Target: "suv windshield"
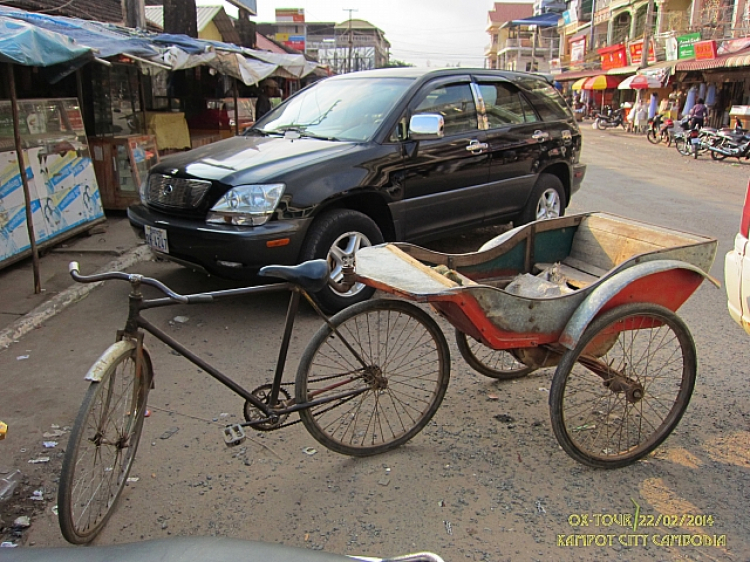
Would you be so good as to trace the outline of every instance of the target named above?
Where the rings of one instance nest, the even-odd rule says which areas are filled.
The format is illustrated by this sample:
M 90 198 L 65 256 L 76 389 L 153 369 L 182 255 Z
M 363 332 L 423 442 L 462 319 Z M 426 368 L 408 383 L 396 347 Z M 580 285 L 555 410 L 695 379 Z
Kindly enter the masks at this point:
M 370 139 L 398 101 L 412 84 L 412 80 L 403 78 L 373 79 L 359 79 L 354 78 L 342 80 L 324 80 L 301 92 L 259 120 L 250 131 L 261 131 L 265 133 L 283 133 L 290 130 L 297 132 L 302 136 L 322 137 L 335 140 L 358 141 L 365 141 Z

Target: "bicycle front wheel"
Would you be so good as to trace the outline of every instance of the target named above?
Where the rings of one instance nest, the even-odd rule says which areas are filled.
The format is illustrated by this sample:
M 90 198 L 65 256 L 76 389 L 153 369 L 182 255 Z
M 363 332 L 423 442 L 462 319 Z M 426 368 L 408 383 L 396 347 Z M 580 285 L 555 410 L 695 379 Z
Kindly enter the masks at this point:
M 125 485 L 140 439 L 152 375 L 150 358 L 144 348 L 140 368 L 136 369 L 136 349 L 123 340 L 111 348 L 100 358 L 98 365 L 104 373 L 99 382 L 91 382 L 72 430 L 63 462 L 58 495 L 58 517 L 63 536 L 69 543 L 82 544 L 92 541 L 106 523 Z
M 571 457 L 588 466 L 603 468 L 616 468 L 625 466 L 645 456 L 661 444 L 678 424 L 689 403 L 696 379 L 696 353 L 694 343 L 687 327 L 679 317 L 668 309 L 653 304 L 633 303 L 610 310 L 591 323 L 574 350 L 567 351 L 563 356 L 553 378 L 550 394 L 551 421 L 558 442 Z
M 501 380 L 509 380 L 523 377 L 535 370 L 520 362 L 508 351 L 491 349 L 480 342 L 456 329 L 456 340 L 458 349 L 466 362 L 476 371 L 490 378 Z
M 313 402 L 317 404 L 300 411 L 301 420 L 309 432 L 319 443 L 336 452 L 357 457 L 369 456 L 390 450 L 408 441 L 423 429 L 438 409 L 444 397 L 450 377 L 450 359 L 448 346 L 438 325 L 428 314 L 413 304 L 400 300 L 378 299 L 353 305 L 332 317 L 329 323 L 322 326 L 308 345 L 300 362 L 295 385 L 296 403 L 301 404 Z

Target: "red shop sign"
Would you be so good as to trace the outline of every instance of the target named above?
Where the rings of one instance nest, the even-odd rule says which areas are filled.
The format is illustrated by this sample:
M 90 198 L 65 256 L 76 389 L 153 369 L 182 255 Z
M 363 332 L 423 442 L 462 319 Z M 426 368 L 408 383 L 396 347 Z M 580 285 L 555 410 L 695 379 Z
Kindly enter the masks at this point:
M 695 60 L 708 60 L 716 58 L 717 54 L 717 45 L 715 40 L 709 40 L 707 41 L 703 41 L 697 42 L 693 45 L 695 54 Z

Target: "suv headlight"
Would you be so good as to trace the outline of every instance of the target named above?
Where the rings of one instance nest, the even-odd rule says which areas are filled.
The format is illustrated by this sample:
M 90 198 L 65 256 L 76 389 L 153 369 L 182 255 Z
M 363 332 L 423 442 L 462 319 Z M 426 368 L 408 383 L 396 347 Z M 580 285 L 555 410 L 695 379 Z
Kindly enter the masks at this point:
M 284 192 L 285 184 L 268 184 L 266 185 L 250 185 L 234 187 L 224 194 L 211 209 L 208 214 L 206 222 L 216 224 L 227 224 L 245 226 L 258 226 L 264 224 L 275 210 Z

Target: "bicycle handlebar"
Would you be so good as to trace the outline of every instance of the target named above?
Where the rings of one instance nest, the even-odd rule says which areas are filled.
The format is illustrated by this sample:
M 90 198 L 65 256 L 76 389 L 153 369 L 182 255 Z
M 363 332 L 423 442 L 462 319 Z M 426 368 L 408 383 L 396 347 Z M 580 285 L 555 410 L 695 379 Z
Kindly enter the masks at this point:
M 208 303 L 214 300 L 212 296 L 204 294 L 184 295 L 177 293 L 158 280 L 138 274 L 130 274 L 122 272 L 108 272 L 90 275 L 81 275 L 79 263 L 74 261 L 69 263 L 69 273 L 74 280 L 81 283 L 89 283 L 108 280 L 124 280 L 132 283 L 135 282 L 151 286 L 159 290 L 172 300 L 185 304 L 202 303 Z

